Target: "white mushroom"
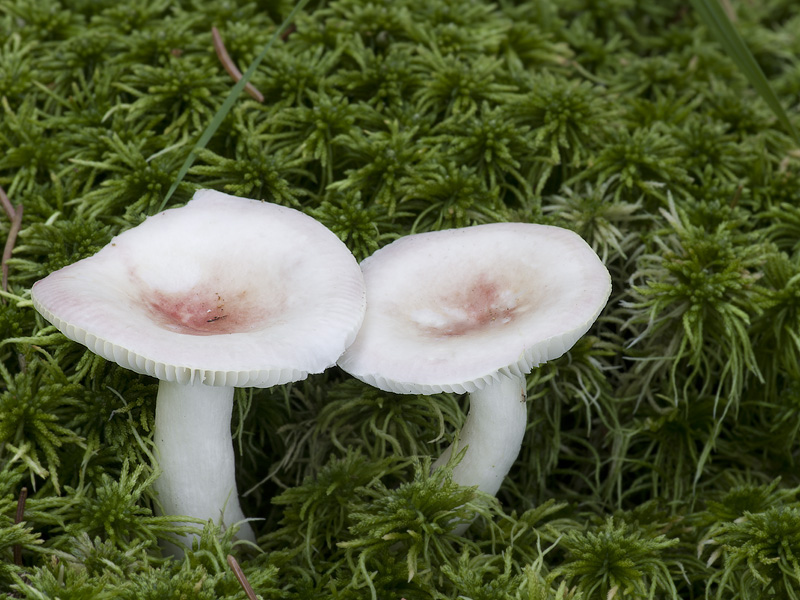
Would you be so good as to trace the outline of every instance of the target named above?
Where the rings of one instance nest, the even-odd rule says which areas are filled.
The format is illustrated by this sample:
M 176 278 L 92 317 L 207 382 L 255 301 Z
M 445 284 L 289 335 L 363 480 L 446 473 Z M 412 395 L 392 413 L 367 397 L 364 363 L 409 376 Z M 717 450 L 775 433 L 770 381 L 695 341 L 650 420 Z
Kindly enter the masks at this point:
M 103 357 L 133 371 L 159 378 L 154 437 L 161 474 L 155 485 L 164 514 L 209 519 L 228 525 L 244 520 L 237 493 L 230 427 L 234 387 L 267 387 L 299 380 L 332 366 L 355 337 L 365 310 L 364 282 L 356 261 L 343 243 L 324 226 L 299 211 L 269 203 L 233 197 L 213 190 L 200 190 L 185 207 L 167 210 L 118 236 L 95 255 L 53 273 L 32 286 L 34 308 L 69 337 Z M 248 523 L 243 523 L 238 535 L 245 539 L 255 539 Z M 191 535 L 179 540 L 190 544 Z
M 526 426 L 526 374 L 537 365 L 561 356 L 590 328 L 609 298 L 611 286 L 609 273 L 593 250 L 577 234 L 562 228 L 535 224 L 501 223 L 413 235 L 398 239 L 361 262 L 367 289 L 367 312 L 356 340 L 339 360 L 339 366 L 359 379 L 388 392 L 423 394 L 450 392 L 470 394 L 470 411 L 460 434 L 459 447 L 470 446 L 461 462 L 454 469 L 454 480 L 463 486 L 474 486 L 494 496 L 519 453 Z M 448 462 L 452 446 L 434 464 L 434 468 Z

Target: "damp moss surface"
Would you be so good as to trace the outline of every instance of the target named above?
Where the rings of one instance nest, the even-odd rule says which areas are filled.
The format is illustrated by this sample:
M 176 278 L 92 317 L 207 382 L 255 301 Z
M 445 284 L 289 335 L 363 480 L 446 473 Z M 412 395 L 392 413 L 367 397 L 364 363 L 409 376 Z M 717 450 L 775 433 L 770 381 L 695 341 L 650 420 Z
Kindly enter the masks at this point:
M 245 578 L 259 599 L 559 599 L 800 599 L 800 149 L 685 1 L 672 0 L 345 0 L 309 3 L 275 44 L 250 80 L 264 102 L 243 93 L 166 204 L 180 207 L 201 187 L 302 209 L 336 233 L 360 260 L 398 237 L 413 233 L 502 221 L 545 223 L 576 230 L 597 252 L 612 273 L 613 295 L 594 327 L 565 355 L 528 375 L 528 426 L 520 456 L 495 499 L 452 483 L 447 468 L 430 473 L 430 460 L 449 445 L 465 418 L 465 396 L 400 396 L 378 391 L 334 369 L 288 386 L 236 392 L 233 431 L 242 504 L 259 538 L 256 547 L 233 542 L 230 529 L 155 516 L 152 435 L 157 382 L 109 363 L 67 339 L 33 311 L 29 289 L 35 281 L 100 249 L 114 236 L 158 211 L 182 164 L 234 84 L 214 51 L 213 26 L 241 71 L 259 54 L 293 6 L 291 2 L 216 0 L 0 0 L 0 184 L 7 198 L 0 213 L 0 240 L 6 248 L 0 306 L 0 597 L 35 599 L 246 599 Z M 795 125 L 800 125 L 800 5 L 794 0 L 731 0 L 723 2 Z M 164 558 L 158 542 L 186 526 L 203 528 L 195 547 L 180 560 Z M 457 522 L 478 515 L 463 537 L 452 533 Z

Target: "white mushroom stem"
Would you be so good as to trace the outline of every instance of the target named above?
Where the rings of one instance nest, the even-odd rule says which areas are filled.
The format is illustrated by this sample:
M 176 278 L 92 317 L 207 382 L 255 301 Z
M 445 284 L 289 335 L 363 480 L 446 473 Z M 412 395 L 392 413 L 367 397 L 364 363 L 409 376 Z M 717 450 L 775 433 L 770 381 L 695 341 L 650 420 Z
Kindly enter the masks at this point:
M 253 532 L 240 507 L 235 477 L 234 453 L 231 435 L 231 422 L 234 388 L 222 386 L 216 387 L 199 384 L 187 385 L 162 380 L 159 385 L 156 408 L 154 438 L 161 474 L 154 485 L 164 515 L 185 515 L 205 521 L 212 520 L 227 526 L 241 522 L 237 537 L 255 542 Z M 193 535 L 182 536 L 181 541 L 191 547 Z
M 453 481 L 463 486 L 476 486 L 485 493 L 495 495 L 519 454 L 527 423 L 526 392 L 525 379 L 520 377 L 501 376 L 485 387 L 470 394 L 470 408 L 458 441 L 459 448 L 469 446 L 462 460 L 453 470 Z M 434 469 L 447 463 L 454 449 L 452 444 L 433 464 Z

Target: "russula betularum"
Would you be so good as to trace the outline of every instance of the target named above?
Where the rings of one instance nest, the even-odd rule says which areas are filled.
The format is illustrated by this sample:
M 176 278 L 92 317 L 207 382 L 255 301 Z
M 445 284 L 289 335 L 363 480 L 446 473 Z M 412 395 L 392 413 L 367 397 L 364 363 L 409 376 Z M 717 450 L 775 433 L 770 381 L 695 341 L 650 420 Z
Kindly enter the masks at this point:
M 160 379 L 156 408 L 154 439 L 161 473 L 154 486 L 164 515 L 182 515 L 229 524 L 240 523 L 239 538 L 253 540 L 253 533 L 240 508 L 235 479 L 234 456 L 230 429 L 234 387 L 266 387 L 296 381 L 329 368 L 355 338 L 365 310 L 364 283 L 358 264 L 344 244 L 327 228 L 299 211 L 266 202 L 239 198 L 211 190 L 199 190 L 186 206 L 164 211 L 116 237 L 98 253 L 47 276 L 31 288 L 34 307 L 69 338 L 128 369 Z M 179 541 L 191 543 L 190 535 Z
M 575 232 L 552 226 L 517 223 L 500 223 L 411 235 L 392 242 L 361 262 L 367 290 L 367 310 L 359 335 L 339 361 L 340 367 L 355 377 L 382 390 L 401 394 L 470 393 L 470 410 L 460 435 L 459 447 L 469 446 L 462 460 L 454 469 L 453 480 L 462 485 L 475 487 L 494 496 L 519 453 L 526 426 L 526 374 L 537 365 L 561 356 L 591 327 L 608 300 L 611 289 L 610 274 L 591 247 Z M 448 462 L 452 446 L 434 464 L 434 468 Z

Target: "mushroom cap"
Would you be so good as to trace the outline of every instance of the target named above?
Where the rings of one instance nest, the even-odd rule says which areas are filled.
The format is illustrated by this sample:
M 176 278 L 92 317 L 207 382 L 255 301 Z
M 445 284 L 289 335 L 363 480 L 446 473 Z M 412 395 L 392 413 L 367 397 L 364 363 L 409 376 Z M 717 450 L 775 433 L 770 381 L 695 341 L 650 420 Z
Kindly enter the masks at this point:
M 131 370 L 167 381 L 223 386 L 267 387 L 300 379 L 332 366 L 356 335 L 365 311 L 364 281 L 356 260 L 346 247 L 328 228 L 297 210 L 265 202 L 240 198 L 211 190 L 199 190 L 186 206 L 161 212 L 115 238 L 97 254 L 56 271 L 32 286 L 33 307 L 68 337 L 84 345 L 97 354 Z
M 399 239 L 376 252 L 361 263 L 367 289 L 367 312 L 358 336 L 339 361 L 339 366 L 350 374 L 382 390 L 400 393 L 474 392 L 502 375 L 522 376 L 539 364 L 561 356 L 588 330 L 606 304 L 611 290 L 610 275 L 600 259 L 582 238 L 570 230 L 552 226 L 518 223 L 500 223 L 411 235 Z

